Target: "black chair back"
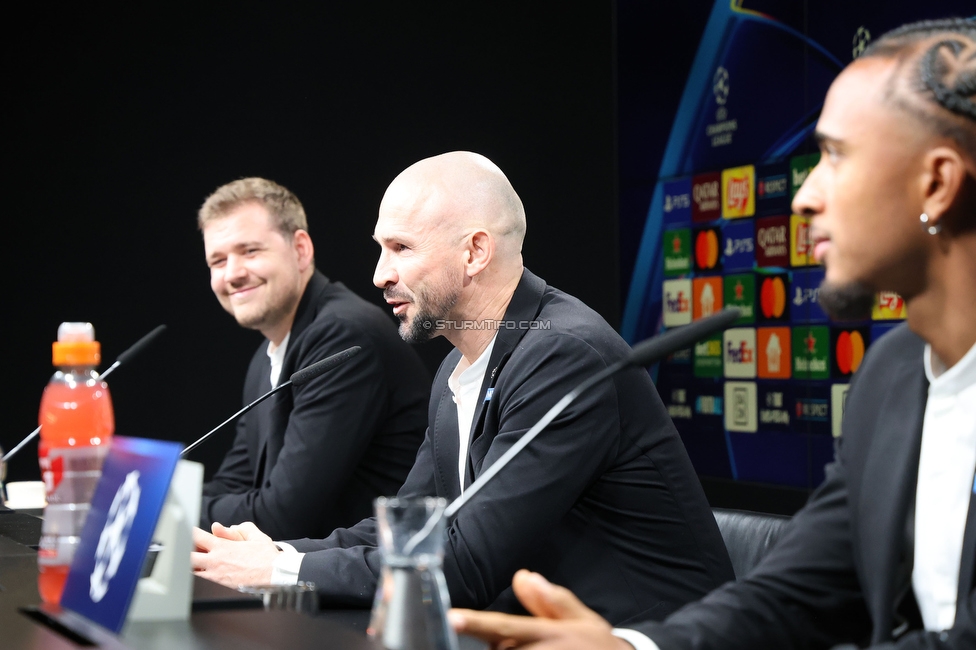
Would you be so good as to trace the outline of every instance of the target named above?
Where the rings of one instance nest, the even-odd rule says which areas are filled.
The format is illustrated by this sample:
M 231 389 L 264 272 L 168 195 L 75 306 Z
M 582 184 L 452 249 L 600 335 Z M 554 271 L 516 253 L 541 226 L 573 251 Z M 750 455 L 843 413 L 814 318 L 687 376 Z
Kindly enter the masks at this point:
M 752 512 L 748 511 L 713 508 L 713 512 L 726 545 L 737 579 L 742 578 L 754 568 L 782 536 L 791 518 L 786 516 Z

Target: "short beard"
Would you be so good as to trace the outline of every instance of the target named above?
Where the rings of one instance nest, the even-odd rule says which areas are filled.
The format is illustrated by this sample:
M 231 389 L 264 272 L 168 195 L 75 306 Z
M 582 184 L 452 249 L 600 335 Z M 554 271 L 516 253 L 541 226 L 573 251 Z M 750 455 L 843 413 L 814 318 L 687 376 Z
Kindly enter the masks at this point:
M 864 284 L 857 282 L 853 282 L 846 284 L 835 284 L 825 281 L 820 285 L 818 302 L 831 319 L 841 321 L 848 321 L 865 320 L 870 318 L 875 298 L 875 292 Z
M 437 332 L 437 321 L 445 320 L 457 302 L 460 295 L 460 281 L 454 283 L 449 280 L 444 285 L 431 288 L 430 292 L 422 290 L 418 292 L 416 304 L 418 308 L 418 312 L 407 329 L 401 317 L 400 335 L 403 340 L 410 343 L 421 343 L 429 340 L 434 337 Z

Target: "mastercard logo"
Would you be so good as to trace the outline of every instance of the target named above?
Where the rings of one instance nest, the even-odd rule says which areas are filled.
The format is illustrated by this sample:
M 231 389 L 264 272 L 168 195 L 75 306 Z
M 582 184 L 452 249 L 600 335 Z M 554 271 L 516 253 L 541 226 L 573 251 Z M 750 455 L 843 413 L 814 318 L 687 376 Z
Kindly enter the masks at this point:
M 850 374 L 856 371 L 862 362 L 865 350 L 865 343 L 861 333 L 856 331 L 844 331 L 839 334 L 836 344 L 835 357 L 838 369 L 844 374 Z
M 760 305 L 764 317 L 768 319 L 779 318 L 783 316 L 786 304 L 786 292 L 785 285 L 781 277 L 768 277 L 763 280 L 760 293 Z
M 696 238 L 695 247 L 695 257 L 697 266 L 702 269 L 712 269 L 717 265 L 719 253 L 719 243 L 717 233 L 712 229 L 708 229 L 699 232 Z

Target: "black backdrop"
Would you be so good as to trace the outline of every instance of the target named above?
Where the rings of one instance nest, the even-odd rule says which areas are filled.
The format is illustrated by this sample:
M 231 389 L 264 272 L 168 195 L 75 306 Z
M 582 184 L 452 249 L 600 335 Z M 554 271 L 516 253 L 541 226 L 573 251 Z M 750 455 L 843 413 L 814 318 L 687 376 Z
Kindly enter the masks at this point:
M 615 195 L 613 5 L 609 0 L 584 3 L 480 2 L 399 2 L 313 3 L 291 8 L 240 3 L 229 10 L 201 5 L 185 12 L 157 3 L 153 8 L 39 7 L 23 3 L 4 28 L 4 210 L 8 236 L 1 264 L 7 287 L 2 317 L 6 350 L 0 444 L 8 449 L 35 426 L 40 393 L 50 374 L 50 345 L 62 320 L 87 320 L 94 323 L 106 363 L 159 322 L 170 326 L 164 341 L 111 378 L 119 434 L 191 441 L 238 408 L 245 366 L 261 335 L 238 328 L 211 294 L 194 212 L 207 193 L 222 183 L 248 174 L 270 177 L 294 190 L 307 208 L 319 269 L 380 304 L 371 276 L 377 250 L 370 238 L 380 195 L 398 171 L 419 158 L 449 150 L 471 149 L 488 155 L 506 171 L 524 201 L 528 216 L 526 264 L 555 285 L 579 296 L 617 326 L 619 305 Z M 9 465 L 10 480 L 37 478 L 35 444 Z M 229 430 L 193 456 L 213 465 L 233 435 Z M 432 366 L 447 348 L 428 345 L 422 352 Z

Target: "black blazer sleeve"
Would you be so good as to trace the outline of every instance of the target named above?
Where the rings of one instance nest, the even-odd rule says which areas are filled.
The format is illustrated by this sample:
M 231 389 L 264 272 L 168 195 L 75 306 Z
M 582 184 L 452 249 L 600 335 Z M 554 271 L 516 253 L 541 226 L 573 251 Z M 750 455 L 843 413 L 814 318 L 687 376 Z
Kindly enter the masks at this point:
M 292 391 L 291 395 L 279 394 L 271 398 L 271 419 L 287 418 L 283 439 L 276 461 L 260 486 L 203 498 L 202 523 L 252 521 L 273 539 L 286 539 L 298 536 L 307 530 L 308 522 L 318 521 L 319 534 L 328 535 L 339 523 L 323 516 L 323 511 L 333 508 L 370 442 L 372 433 L 380 428 L 379 423 L 390 415 L 385 410 L 386 369 L 375 346 L 356 324 L 339 319 L 331 319 L 312 326 L 318 331 L 306 331 L 298 342 L 296 370 L 356 344 L 364 349 L 341 366 Z M 228 476 L 242 476 L 244 468 L 241 434 L 214 480 L 229 483 Z M 405 450 L 407 465 L 413 459 L 413 450 Z

